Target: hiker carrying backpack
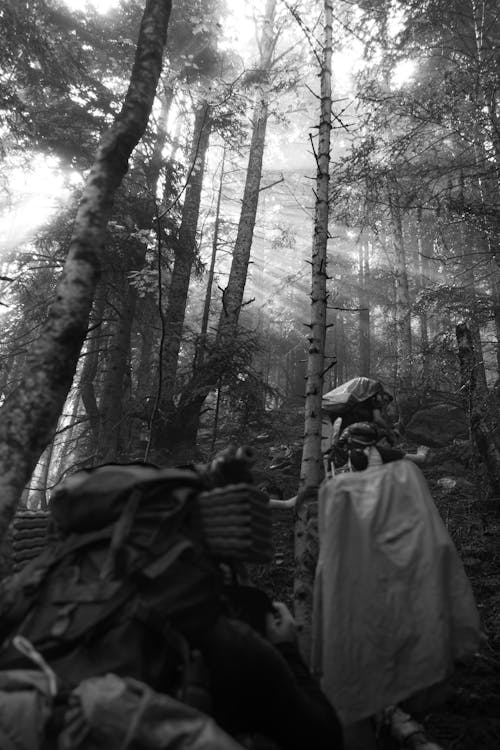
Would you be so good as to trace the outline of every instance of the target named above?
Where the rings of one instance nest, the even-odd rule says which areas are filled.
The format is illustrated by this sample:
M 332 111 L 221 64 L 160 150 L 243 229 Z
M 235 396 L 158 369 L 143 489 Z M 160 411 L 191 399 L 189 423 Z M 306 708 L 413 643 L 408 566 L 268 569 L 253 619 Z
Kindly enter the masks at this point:
M 137 680 L 158 691 L 185 699 L 191 644 L 216 622 L 223 606 L 221 560 L 246 559 L 269 560 L 271 549 L 266 496 L 247 484 L 216 488 L 212 485 L 224 483 L 224 465 L 219 461 L 210 472 L 203 470 L 162 469 L 144 464 L 106 465 L 76 473 L 61 483 L 50 501 L 51 527 L 47 549 L 21 571 L 0 584 L 0 670 L 32 670 L 33 658 L 40 658 L 56 676 L 58 698 L 65 709 L 65 697 L 82 681 L 109 673 Z M 237 477 L 238 462 L 228 463 L 234 474 L 228 473 L 229 480 Z M 33 651 L 19 650 L 20 635 Z

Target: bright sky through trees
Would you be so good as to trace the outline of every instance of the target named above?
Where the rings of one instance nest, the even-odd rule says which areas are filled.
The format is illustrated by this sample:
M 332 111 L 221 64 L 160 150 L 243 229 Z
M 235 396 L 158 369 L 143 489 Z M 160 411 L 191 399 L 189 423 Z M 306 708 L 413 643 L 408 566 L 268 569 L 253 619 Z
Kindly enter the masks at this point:
M 64 0 L 65 4 L 69 7 L 74 10 L 84 10 L 86 5 L 92 6 L 100 13 L 105 13 L 113 7 L 118 4 L 117 0 Z
M 57 160 L 49 158 L 39 154 L 31 160 L 29 172 L 20 166 L 12 168 L 9 180 L 9 199 L 4 203 L 0 212 L 0 262 L 4 253 L 20 244 L 29 240 L 35 231 L 43 222 L 47 220 L 65 197 L 64 179 L 59 169 Z
M 0 256 L 9 249 L 29 240 L 40 225 L 49 218 L 64 195 L 64 182 L 57 169 L 57 162 L 40 154 L 30 161 L 30 169 L 13 166 L 8 190 L 10 197 L 0 208 Z M 237 50 L 245 64 L 255 56 L 255 31 L 253 17 L 255 7 L 259 7 L 260 1 L 233 0 L 228 4 L 229 14 L 223 25 L 224 39 L 220 40 L 220 45 Z M 333 73 L 337 89 L 343 93 L 350 91 L 352 74 L 362 62 L 362 45 L 354 38 L 343 49 L 335 53 L 333 59 Z M 85 11 L 85 7 L 92 6 L 103 15 L 118 4 L 118 0 L 63 0 L 73 10 Z M 392 86 L 399 88 L 414 75 L 416 67 L 415 61 L 407 60 L 399 63 L 392 76 Z M 304 152 L 308 151 L 308 144 L 304 142 Z M 394 19 L 394 26 L 398 25 L 398 19 Z M 278 152 L 276 160 L 280 158 Z

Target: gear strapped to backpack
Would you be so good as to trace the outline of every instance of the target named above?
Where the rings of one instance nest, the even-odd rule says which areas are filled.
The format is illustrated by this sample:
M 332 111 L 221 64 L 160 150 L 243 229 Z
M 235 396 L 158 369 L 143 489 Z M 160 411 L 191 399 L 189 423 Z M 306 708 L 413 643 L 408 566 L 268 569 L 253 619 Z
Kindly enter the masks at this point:
M 52 531 L 46 550 L 21 571 L 3 582 L 0 587 L 0 670 L 26 668 L 27 661 L 12 644 L 12 637 L 17 634 L 26 638 L 51 666 L 62 685 L 70 689 L 86 678 L 110 672 L 141 680 L 153 688 L 165 692 L 175 691 L 187 644 L 212 625 L 219 613 L 222 583 L 219 567 L 208 552 L 201 525 L 198 494 L 206 488 L 202 476 L 193 470 L 163 469 L 141 464 L 109 465 L 76 473 L 63 482 L 53 496 L 50 507 Z

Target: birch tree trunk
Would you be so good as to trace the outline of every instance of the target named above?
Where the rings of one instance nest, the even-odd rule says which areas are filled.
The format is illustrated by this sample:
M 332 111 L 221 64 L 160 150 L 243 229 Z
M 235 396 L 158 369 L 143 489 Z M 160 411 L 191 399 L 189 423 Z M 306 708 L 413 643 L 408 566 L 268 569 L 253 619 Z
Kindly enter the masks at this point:
M 87 331 L 90 311 L 100 271 L 100 257 L 104 242 L 105 231 L 112 207 L 115 193 L 127 170 L 129 157 L 143 134 L 149 118 L 162 65 L 162 58 L 171 6 L 170 0 L 148 0 L 143 15 L 130 83 L 121 112 L 110 129 L 103 136 L 87 180 L 75 220 L 69 251 L 47 320 L 26 361 L 22 381 L 0 409 L 0 541 L 4 537 L 23 487 L 29 478 L 39 457 L 51 439 L 73 379 L 81 348 Z
M 324 0 L 324 40 L 321 72 L 319 137 L 317 154 L 316 197 L 312 260 L 311 299 L 311 320 L 307 339 L 309 344 L 306 383 L 305 410 L 305 426 L 298 501 L 296 506 L 294 606 L 302 654 L 308 661 L 310 652 L 313 585 L 317 553 L 317 491 L 323 476 L 323 468 L 321 450 L 322 424 L 322 400 L 327 301 L 327 250 L 329 211 L 329 186 L 330 142 L 332 123 L 331 79 L 333 6 L 331 0 Z

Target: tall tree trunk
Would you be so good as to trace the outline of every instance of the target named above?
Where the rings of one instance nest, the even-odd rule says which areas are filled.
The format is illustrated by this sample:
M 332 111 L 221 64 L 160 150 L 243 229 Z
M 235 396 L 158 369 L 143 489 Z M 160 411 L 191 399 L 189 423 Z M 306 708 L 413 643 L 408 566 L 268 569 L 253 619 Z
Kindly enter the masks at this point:
M 164 160 L 163 151 L 167 141 L 167 123 L 169 115 L 174 98 L 174 90 L 172 86 L 167 86 L 160 97 L 161 106 L 153 149 L 149 162 L 146 161 L 145 166 L 146 177 L 150 195 L 150 202 L 156 203 L 158 185 L 162 169 L 164 165 Z
M 47 447 L 42 457 L 43 458 L 41 472 L 38 480 L 39 484 L 39 491 L 40 509 L 45 511 L 48 507 L 48 485 L 53 455 L 54 441 L 51 441 Z
M 224 373 L 235 346 L 240 312 L 242 307 L 259 198 L 268 114 L 268 75 L 270 71 L 277 38 L 273 31 L 276 4 L 276 0 L 267 0 L 260 45 L 261 56 L 258 68 L 263 78 L 256 96 L 248 164 L 243 198 L 228 283 L 223 293 L 222 307 L 213 353 L 193 375 L 192 379 L 183 390 L 176 413 L 175 429 L 171 432 L 177 436 L 177 445 L 182 454 L 189 455 L 195 444 L 202 406 L 209 392 L 219 386 L 220 378 Z
M 196 252 L 196 235 L 199 215 L 206 154 L 208 149 L 210 133 L 210 106 L 204 101 L 196 110 L 190 159 L 191 168 L 182 213 L 181 223 L 174 247 L 175 259 L 169 289 L 168 301 L 164 316 L 165 344 L 163 348 L 159 405 L 155 417 L 152 445 L 152 450 L 157 453 L 164 453 L 175 437 L 170 425 L 172 415 L 178 364 L 191 274 Z
M 498 227 L 489 225 L 486 229 L 485 236 L 485 242 L 491 257 L 491 285 L 493 314 L 496 336 L 496 357 L 498 378 L 500 378 L 500 239 L 498 235 Z M 500 190 L 497 180 L 487 180 L 483 175 L 485 170 L 484 165 L 488 163 L 488 158 L 485 152 L 483 133 L 479 131 L 475 136 L 474 151 L 475 164 L 478 175 L 477 182 L 484 216 L 497 215 L 496 207 L 500 204 Z M 491 210 L 493 205 L 496 210 Z
M 140 449 L 140 440 L 133 440 L 138 431 L 133 421 L 130 372 L 131 342 L 138 298 L 137 288 L 129 280 L 131 274 L 139 272 L 144 267 L 147 245 L 131 236 L 120 256 L 120 267 L 110 282 L 110 288 L 116 290 L 111 307 L 114 320 L 110 325 L 108 346 L 102 349 L 99 365 L 102 373 L 99 406 L 95 404 L 97 427 L 94 462 L 108 462 L 117 460 L 125 455 L 137 454 Z M 157 243 L 161 244 L 162 221 L 158 216 L 158 186 L 164 163 L 163 152 L 167 139 L 166 125 L 174 95 L 173 87 L 167 87 L 159 98 L 161 105 L 151 157 L 143 156 L 143 166 L 145 181 L 135 198 L 137 228 L 148 232 L 155 226 L 157 234 Z M 125 391 L 130 387 L 128 399 Z M 148 328 L 152 330 L 152 319 Z M 151 369 L 149 377 L 151 389 Z
M 81 348 L 87 331 L 91 307 L 100 271 L 99 259 L 102 253 L 105 231 L 112 207 L 115 193 L 127 170 L 129 157 L 144 132 L 149 118 L 162 65 L 162 58 L 171 6 L 170 0 L 148 0 L 142 19 L 135 59 L 129 86 L 122 109 L 113 126 L 103 136 L 87 180 L 76 216 L 68 254 L 61 279 L 57 285 L 56 297 L 40 335 L 28 354 L 21 383 L 5 402 L 0 411 L 0 540 L 3 538 L 15 510 L 17 500 L 43 451 L 50 441 L 73 379 Z
M 88 417 L 90 429 L 93 438 L 97 443 L 99 431 L 99 410 L 95 390 L 95 383 L 102 344 L 102 322 L 105 306 L 105 297 L 102 280 L 98 287 L 90 320 L 92 328 L 86 339 L 83 357 L 83 365 L 80 376 L 79 389 L 83 405 Z
M 461 378 L 461 393 L 470 428 L 471 439 L 486 466 L 491 486 L 495 495 L 500 498 L 500 450 L 493 437 L 491 427 L 488 423 L 482 400 L 478 396 L 477 391 L 476 374 L 477 362 L 475 356 L 472 338 L 469 327 L 464 323 L 459 323 L 456 328 Z
M 259 193 L 262 175 L 262 166 L 268 115 L 268 109 L 267 92 L 259 92 L 254 112 L 253 128 L 245 186 L 240 216 L 228 283 L 224 291 L 222 309 L 219 321 L 217 337 L 217 347 L 223 347 L 234 338 L 236 332 L 243 299 L 247 276 L 259 198 Z
M 432 253 L 432 243 L 426 235 L 424 227 L 420 209 L 417 218 L 417 244 L 418 260 L 417 283 L 417 293 L 422 292 L 426 289 L 429 284 L 430 260 Z M 429 388 L 431 379 L 431 360 L 429 348 L 429 335 L 428 316 L 426 308 L 421 302 L 421 312 L 419 313 L 420 343 L 422 363 L 422 378 L 424 386 Z
M 76 427 L 81 422 L 78 419 L 78 414 L 80 403 L 80 394 L 77 389 L 68 399 L 71 404 L 71 412 L 69 416 L 68 424 L 63 428 L 64 432 L 55 437 L 54 450 L 53 463 L 55 463 L 54 473 L 56 477 L 56 484 L 60 479 L 62 474 L 67 470 L 70 465 L 74 465 L 74 457 L 75 451 L 74 447 L 75 439 L 74 435 Z
M 369 288 L 370 284 L 369 253 L 369 243 L 360 243 L 359 248 L 359 341 L 360 353 L 359 352 L 360 367 L 359 376 L 370 377 L 371 373 L 370 332 L 370 317 Z
M 151 418 L 150 407 L 154 394 L 154 385 L 157 381 L 157 372 L 158 362 L 155 353 L 155 347 L 157 343 L 159 323 L 156 327 L 153 322 L 159 318 L 157 301 L 150 292 L 137 300 L 137 313 L 136 317 L 140 317 L 138 332 L 140 339 L 140 350 L 139 359 L 136 370 L 136 378 L 135 399 L 138 416 L 146 422 Z
M 121 280 L 124 290 L 116 307 L 118 317 L 109 344 L 106 359 L 106 370 L 99 400 L 99 413 L 100 417 L 96 459 L 98 463 L 115 461 L 119 458 L 124 421 L 127 416 L 124 406 L 124 391 L 127 372 L 129 367 L 131 334 L 137 298 L 137 290 L 129 282 L 126 276 Z
M 477 299 L 475 275 L 471 259 L 477 251 L 474 239 L 473 233 L 464 226 L 462 228 L 460 246 L 460 265 L 462 269 L 462 276 L 464 288 L 464 296 L 466 303 L 470 310 L 474 311 L 477 307 Z M 473 344 L 475 363 L 474 377 L 476 395 L 484 402 L 487 397 L 488 391 L 482 344 L 479 323 L 475 314 L 470 315 L 469 328 Z
M 213 285 L 215 274 L 215 267 L 218 249 L 221 214 L 221 206 L 223 190 L 226 152 L 226 147 L 224 146 L 220 170 L 219 188 L 217 198 L 214 225 L 212 243 L 212 250 L 206 288 L 204 306 L 200 330 L 200 339 L 195 358 L 194 369 L 202 366 L 205 358 L 207 342 L 208 326 L 212 296 Z
M 411 333 L 411 311 L 406 260 L 405 244 L 403 235 L 399 193 L 396 185 L 390 185 L 388 193 L 392 234 L 392 241 L 394 256 L 394 270 L 396 301 L 395 313 L 396 317 L 397 343 L 397 373 L 396 380 L 399 393 L 406 395 L 411 391 L 412 382 L 411 367 L 412 342 Z
M 500 249 L 499 252 L 493 253 L 490 263 L 491 271 L 490 282 L 491 286 L 493 311 L 493 315 L 496 337 L 496 345 L 495 350 L 496 356 L 497 378 L 500 381 Z
M 311 320 L 307 339 L 309 343 L 306 386 L 304 439 L 295 527 L 295 560 L 294 605 L 302 654 L 309 660 L 311 637 L 312 594 L 317 551 L 317 491 L 323 476 L 323 469 L 321 449 L 322 429 L 322 403 L 327 303 L 327 249 L 329 214 L 329 188 L 330 142 L 332 123 L 331 79 L 333 6 L 331 0 L 324 0 L 324 38 L 321 74 L 319 137 L 317 156 L 316 197 L 314 231 L 312 255 L 311 306 Z

